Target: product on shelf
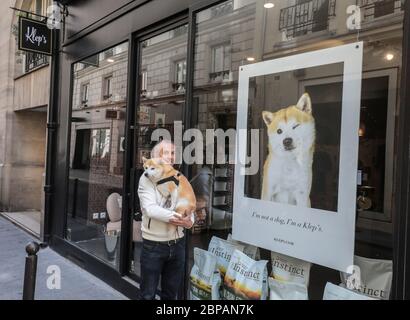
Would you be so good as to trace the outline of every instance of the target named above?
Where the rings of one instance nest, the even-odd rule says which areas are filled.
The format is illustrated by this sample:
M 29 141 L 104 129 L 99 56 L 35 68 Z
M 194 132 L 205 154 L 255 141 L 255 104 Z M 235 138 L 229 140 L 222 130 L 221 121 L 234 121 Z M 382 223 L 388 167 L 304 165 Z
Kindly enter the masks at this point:
M 326 285 L 324 292 L 323 299 L 324 300 L 376 300 L 365 295 L 363 295 L 351 290 L 349 290 L 340 286 L 335 285 L 329 282 Z
M 229 263 L 228 269 L 226 273 L 222 287 L 222 299 L 227 300 L 266 300 L 268 293 L 268 285 L 267 280 L 268 276 L 267 267 L 268 260 L 255 261 L 239 250 L 235 250 Z
M 310 273 L 311 263 L 295 258 L 274 252 L 271 252 L 271 256 L 272 270 L 271 277 L 277 280 L 303 284 L 308 287 L 309 283 L 309 279 Z
M 276 280 L 270 277 L 269 278 L 269 300 L 308 300 L 308 293 L 306 285 L 299 283 L 287 282 Z
M 217 260 L 215 256 L 209 252 L 198 248 L 194 248 L 194 264 L 191 270 L 190 277 L 190 286 L 189 290 L 190 296 L 190 300 L 219 300 L 220 297 L 219 292 L 221 284 L 221 279 L 220 274 L 217 268 Z
M 349 273 L 340 272 L 342 284 L 349 289 L 352 289 L 373 298 L 385 300 L 389 299 L 392 281 L 392 270 L 393 264 L 391 260 L 372 259 L 358 256 L 354 256 L 354 265 Z
M 232 239 L 232 235 L 230 234 L 228 234 L 227 241 L 234 243 L 241 244 L 239 245 L 244 245 L 244 249 L 243 252 L 251 258 L 255 260 L 260 260 L 260 253 L 258 247 L 238 241 Z
M 232 255 L 235 249 L 242 251 L 244 250 L 244 246 L 242 245 L 229 242 L 226 240 L 213 236 L 209 244 L 208 251 L 214 255 L 217 259 L 217 266 L 223 278 L 225 274 L 229 264 Z

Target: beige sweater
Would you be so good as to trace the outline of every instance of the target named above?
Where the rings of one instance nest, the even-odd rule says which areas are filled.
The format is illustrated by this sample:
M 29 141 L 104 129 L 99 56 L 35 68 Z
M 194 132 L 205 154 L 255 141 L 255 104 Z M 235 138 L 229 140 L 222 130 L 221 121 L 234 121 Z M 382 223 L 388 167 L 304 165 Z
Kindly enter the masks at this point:
M 154 241 L 168 241 L 184 237 L 184 227 L 177 227 L 169 223 L 169 220 L 175 216 L 173 215 L 177 213 L 171 209 L 164 208 L 167 199 L 160 194 L 153 182 L 143 175 L 142 175 L 139 181 L 138 192 L 142 214 L 142 222 L 141 226 L 143 239 Z M 194 219 L 194 215 L 192 215 L 192 219 Z

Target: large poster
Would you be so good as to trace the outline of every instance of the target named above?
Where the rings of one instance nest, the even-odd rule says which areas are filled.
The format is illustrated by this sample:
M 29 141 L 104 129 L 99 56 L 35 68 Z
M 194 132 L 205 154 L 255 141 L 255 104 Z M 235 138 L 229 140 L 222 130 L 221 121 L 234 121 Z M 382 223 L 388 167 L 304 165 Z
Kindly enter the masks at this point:
M 235 182 L 233 228 L 233 238 L 273 251 L 339 270 L 344 271 L 353 264 L 356 203 L 357 169 L 363 47 L 361 42 L 286 57 L 243 66 L 239 72 L 237 162 L 235 170 Z

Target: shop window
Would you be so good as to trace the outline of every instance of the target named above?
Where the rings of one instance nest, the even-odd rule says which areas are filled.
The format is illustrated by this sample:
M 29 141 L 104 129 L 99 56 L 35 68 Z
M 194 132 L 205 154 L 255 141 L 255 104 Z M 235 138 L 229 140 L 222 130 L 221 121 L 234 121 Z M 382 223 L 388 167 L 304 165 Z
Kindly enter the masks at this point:
M 363 29 L 352 39 L 352 31 L 346 29 L 346 9 L 353 1 L 316 0 L 275 1 L 274 8 L 258 9 L 259 1 L 234 1 L 230 19 L 220 19 L 221 3 L 196 14 L 192 119 L 193 125 L 205 134 L 207 129 L 236 129 L 239 109 L 248 103 L 247 116 L 248 128 L 259 130 L 259 168 L 264 167 L 269 151 L 268 125 L 270 117 L 263 119 L 263 111 L 275 112 L 282 108 L 294 106 L 305 92 L 310 96 L 315 126 L 315 150 L 312 156 L 312 181 L 307 208 L 317 210 L 333 219 L 333 215 L 339 215 L 340 195 L 347 191 L 341 189 L 339 171 L 344 161 L 357 161 L 349 172 L 353 178 L 350 182 L 353 186 L 349 203 L 353 224 L 351 230 L 354 235 L 354 247 L 350 253 L 355 256 L 353 264 L 361 268 L 363 285 L 353 289 L 364 298 L 388 299 L 391 286 L 393 247 L 393 211 L 396 152 L 396 121 L 400 87 L 398 79 L 402 69 L 402 1 L 356 1 L 362 8 L 364 22 L 371 21 L 371 30 Z M 189 255 L 189 272 L 194 263 L 194 248 L 208 249 L 213 236 L 226 239 L 233 230 L 235 215 L 233 208 L 234 197 L 243 190 L 234 190 L 236 165 L 229 163 L 230 143 L 229 137 L 221 147 L 215 139 L 211 163 L 193 165 L 191 182 L 197 197 L 197 222 L 192 230 Z M 342 108 L 352 107 L 346 101 L 353 90 L 345 79 L 343 63 L 327 64 L 253 77 L 249 81 L 247 101 L 237 101 L 244 93 L 238 91 L 238 70 L 247 63 L 245 71 L 252 70 L 252 63 L 269 61 L 301 54 L 300 61 L 308 58 L 307 52 L 356 42 L 357 38 L 364 46 L 360 93 L 355 101 L 358 130 L 353 132 L 354 140 L 359 144 L 357 159 L 344 158 L 340 156 L 343 122 L 353 118 L 342 118 Z M 268 260 L 268 274 L 273 277 L 276 269 L 283 261 L 308 267 L 309 280 L 306 284 L 306 298 L 317 300 L 323 299 L 326 286 L 330 284 L 339 285 L 348 283 L 350 275 L 322 264 L 295 260 L 290 248 L 280 252 L 285 256 L 280 263 L 273 260 L 277 253 L 270 250 L 266 241 L 258 250 L 260 256 L 255 260 Z M 255 174 L 248 177 L 243 192 L 251 199 L 262 199 L 263 169 Z M 269 220 L 248 227 L 247 233 L 252 233 L 252 242 L 246 243 L 248 249 L 264 237 L 258 228 Z M 296 200 L 281 194 L 268 200 L 298 206 Z M 285 241 L 288 247 L 296 246 L 300 238 L 284 239 L 275 238 L 271 241 Z M 273 220 L 282 215 L 281 210 L 261 211 Z M 213 81 L 223 81 L 224 71 L 230 72 L 231 82 L 211 85 Z M 340 259 L 339 251 L 324 255 L 330 262 Z M 305 46 L 311 34 L 315 34 L 314 47 Z M 384 285 L 374 285 L 369 279 L 385 279 Z M 256 18 L 258 10 L 263 10 L 267 18 L 262 20 Z M 280 145 L 284 148 L 291 142 L 284 137 Z M 292 38 L 307 35 L 302 44 Z M 289 128 L 292 133 L 300 127 L 298 123 Z M 226 160 L 222 163 L 215 162 L 218 155 Z M 253 71 L 263 73 L 258 64 Z M 260 29 L 271 30 L 260 36 Z M 285 132 L 276 128 L 274 132 L 279 135 Z M 338 42 L 329 41 L 329 37 L 337 38 Z M 368 267 L 376 263 L 380 268 Z M 318 240 L 311 244 L 317 248 Z M 290 164 L 285 162 L 283 170 Z M 188 281 L 188 287 L 195 284 Z M 231 6 L 229 0 L 224 5 Z M 283 223 L 277 219 L 275 223 Z
M 85 59 L 74 64 L 73 69 L 73 104 L 71 112 L 71 130 L 69 154 L 70 163 L 67 202 L 67 220 L 65 234 L 66 239 L 87 252 L 97 257 L 113 268 L 118 268 L 120 247 L 123 173 L 123 138 L 125 134 L 125 105 L 124 101 L 126 96 L 128 63 L 128 46 L 126 42 L 120 46 L 124 49 L 115 56 L 114 62 L 109 62 L 118 73 L 113 73 L 102 77 L 105 71 L 106 64 L 100 62 L 100 56 L 106 56 L 104 52 Z M 119 85 L 116 94 L 122 98 L 115 101 L 100 102 L 101 96 L 92 94 L 92 89 L 107 97 L 113 95 L 113 85 L 114 80 Z M 80 107 L 92 104 L 92 108 L 84 108 Z
M 212 63 L 212 71 L 209 76 L 212 82 L 217 81 L 225 81 L 230 79 L 231 61 L 231 47 L 230 43 L 223 44 L 212 47 L 211 51 L 212 53 L 211 59 Z

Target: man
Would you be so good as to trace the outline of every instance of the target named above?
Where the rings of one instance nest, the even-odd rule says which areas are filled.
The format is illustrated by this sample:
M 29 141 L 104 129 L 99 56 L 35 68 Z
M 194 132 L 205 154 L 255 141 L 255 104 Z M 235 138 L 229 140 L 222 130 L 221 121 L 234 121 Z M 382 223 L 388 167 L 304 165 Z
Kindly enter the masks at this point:
M 139 181 L 138 192 L 142 214 L 142 230 L 143 246 L 141 256 L 141 283 L 140 287 L 141 295 L 141 300 L 151 300 L 155 299 L 156 290 L 161 277 L 161 300 L 173 300 L 177 299 L 177 295 L 184 278 L 185 256 L 185 245 L 184 228 L 191 229 L 194 222 L 194 215 L 190 213 L 187 217 L 183 218 L 175 212 L 169 209 L 169 202 L 159 192 L 153 182 L 144 175 L 142 175 Z M 163 140 L 152 149 L 151 154 L 151 158 L 161 158 L 166 162 L 172 165 L 175 163 L 175 147 L 172 142 Z

